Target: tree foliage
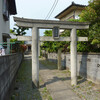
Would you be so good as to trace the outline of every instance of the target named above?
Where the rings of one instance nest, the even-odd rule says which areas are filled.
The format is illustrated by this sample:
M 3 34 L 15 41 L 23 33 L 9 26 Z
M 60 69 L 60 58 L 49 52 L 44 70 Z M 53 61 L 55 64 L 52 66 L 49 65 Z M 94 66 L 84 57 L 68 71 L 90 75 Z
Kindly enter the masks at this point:
M 89 36 L 89 41 L 93 48 L 94 46 L 95 48 L 89 51 L 95 51 L 100 52 L 100 0 L 90 0 L 89 3 L 88 7 L 85 8 L 85 10 L 83 10 L 80 16 L 80 21 L 84 22 L 85 21 L 89 21 L 91 23 L 90 26 L 89 30 L 88 31 L 89 35 L 88 38 Z
M 50 41 L 46 42 L 48 41 L 43 42 L 43 44 L 41 46 L 42 49 L 47 51 L 50 52 L 57 52 L 59 48 L 60 49 L 64 52 L 67 51 L 69 51 L 68 44 L 70 43 L 68 42 L 62 42 L 64 41 L 59 42 L 55 41 L 56 42 Z M 44 32 L 44 36 L 52 36 L 52 30 L 47 30 Z M 70 35 L 69 34 L 68 30 L 67 32 L 64 32 L 60 35 L 63 37 Z M 68 49 L 66 49 L 67 47 Z
M 22 27 L 15 25 L 16 26 L 12 29 L 10 29 L 10 32 L 16 35 L 16 36 L 21 35 L 25 35 L 26 34 L 26 30 L 29 30 L 29 28 Z
M 85 22 L 86 21 L 87 22 L 88 21 L 93 23 L 96 19 L 97 17 L 96 11 L 92 8 L 89 6 L 84 9 L 86 10 L 83 10 L 80 16 L 80 21 Z
M 12 51 L 17 52 L 24 52 L 26 49 L 26 45 L 24 45 L 24 41 L 19 41 L 16 39 L 10 39 L 10 42 L 14 42 L 16 43 L 12 45 Z M 20 35 L 25 35 L 26 34 L 26 30 L 28 30 L 28 28 L 20 27 L 16 25 L 15 25 L 13 29 L 10 29 L 10 33 L 11 33 L 17 36 Z

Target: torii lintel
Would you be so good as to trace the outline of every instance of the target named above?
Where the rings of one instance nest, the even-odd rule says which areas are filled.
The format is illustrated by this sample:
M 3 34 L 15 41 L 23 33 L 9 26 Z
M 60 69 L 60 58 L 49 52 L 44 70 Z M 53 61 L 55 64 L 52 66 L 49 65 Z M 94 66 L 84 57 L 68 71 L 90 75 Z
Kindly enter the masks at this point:
M 88 29 L 89 28 L 89 24 L 91 23 L 87 22 L 73 22 L 65 21 L 51 20 L 43 20 L 29 19 L 24 18 L 14 17 L 14 21 L 16 22 L 18 26 L 31 28 L 36 27 L 43 29 L 47 29 L 47 28 L 51 29 L 56 26 L 57 26 L 61 29 L 72 29 L 73 27 L 77 29 Z

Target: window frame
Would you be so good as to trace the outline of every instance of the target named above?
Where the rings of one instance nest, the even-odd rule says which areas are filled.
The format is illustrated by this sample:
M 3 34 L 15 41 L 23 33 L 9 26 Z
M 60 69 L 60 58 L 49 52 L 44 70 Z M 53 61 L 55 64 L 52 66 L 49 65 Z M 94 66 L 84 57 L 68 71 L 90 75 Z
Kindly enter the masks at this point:
M 9 9 L 8 0 L 3 0 L 3 8 L 2 6 L 3 12 L 3 17 L 5 21 L 8 21 L 9 19 Z

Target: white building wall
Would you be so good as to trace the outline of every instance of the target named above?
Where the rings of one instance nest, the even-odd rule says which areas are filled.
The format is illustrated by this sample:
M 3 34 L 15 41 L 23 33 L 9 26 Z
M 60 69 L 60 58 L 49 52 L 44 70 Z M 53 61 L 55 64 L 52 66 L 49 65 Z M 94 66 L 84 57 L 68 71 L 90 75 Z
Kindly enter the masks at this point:
M 4 0 L 0 0 L 0 42 L 1 44 L 3 40 L 2 37 L 2 33 L 11 33 L 9 32 L 10 30 L 10 21 L 5 21 L 3 17 L 2 11 L 3 9 L 1 8 L 3 8 L 2 4 L 4 3 L 2 1 Z

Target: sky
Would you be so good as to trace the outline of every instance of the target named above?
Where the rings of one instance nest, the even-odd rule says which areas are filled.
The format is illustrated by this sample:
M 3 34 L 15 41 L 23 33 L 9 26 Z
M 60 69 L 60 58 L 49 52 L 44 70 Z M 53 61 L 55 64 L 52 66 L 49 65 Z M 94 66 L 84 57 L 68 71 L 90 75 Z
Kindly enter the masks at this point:
M 17 15 L 15 15 L 13 16 L 19 17 L 27 18 L 36 19 L 45 19 L 51 8 L 55 0 L 15 0 L 16 2 L 17 11 Z M 69 6 L 70 6 L 72 2 L 76 3 L 77 4 L 88 5 L 88 1 L 90 0 L 58 0 L 58 3 L 50 18 L 48 19 L 51 20 L 56 20 L 54 17 L 65 9 Z M 13 17 L 12 15 L 10 18 L 10 29 L 13 29 L 15 22 L 14 24 Z M 31 31 L 29 31 L 28 30 L 27 35 L 31 35 Z M 44 31 L 39 32 L 41 33 Z

